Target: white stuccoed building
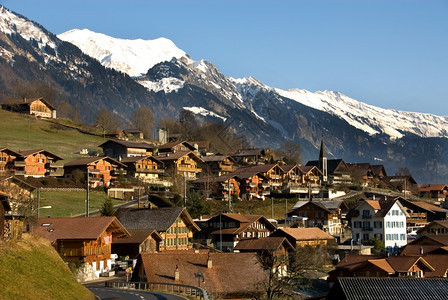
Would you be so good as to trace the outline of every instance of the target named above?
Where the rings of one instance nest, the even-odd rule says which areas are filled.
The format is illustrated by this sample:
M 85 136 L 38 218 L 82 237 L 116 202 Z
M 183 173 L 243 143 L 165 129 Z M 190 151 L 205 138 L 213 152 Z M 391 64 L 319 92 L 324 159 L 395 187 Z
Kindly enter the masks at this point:
M 375 200 L 361 200 L 357 204 L 350 213 L 351 218 L 352 236 L 354 243 L 364 243 L 373 237 L 383 241 L 388 252 L 393 254 L 398 252 L 400 248 L 407 244 L 406 219 L 408 215 L 406 211 L 398 200 L 381 201 Z

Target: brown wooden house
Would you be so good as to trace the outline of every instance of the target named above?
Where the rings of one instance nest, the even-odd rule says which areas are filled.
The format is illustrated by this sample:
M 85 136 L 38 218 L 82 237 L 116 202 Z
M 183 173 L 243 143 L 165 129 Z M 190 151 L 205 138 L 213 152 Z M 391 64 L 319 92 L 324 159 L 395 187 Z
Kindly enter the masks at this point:
M 90 264 L 96 272 L 97 277 L 101 273 L 105 271 L 111 270 L 112 266 L 111 253 L 112 255 L 111 246 L 113 242 L 120 237 L 130 236 L 129 232 L 126 230 L 116 217 L 102 216 L 104 217 L 93 217 L 87 218 L 83 217 L 67 218 L 41 218 L 37 219 L 37 224 L 35 228 L 34 233 L 47 239 L 52 243 L 57 252 L 61 254 L 67 261 L 71 262 L 78 261 Z
M 8 173 L 12 173 L 14 170 L 14 161 L 20 154 L 7 148 L 0 148 L 0 174 Z
M 334 237 L 320 229 L 315 227 L 316 228 L 280 228 L 275 231 L 271 236 L 282 237 L 286 237 L 289 241 L 295 248 L 305 246 L 307 245 L 312 246 L 325 246 L 330 243 L 335 241 Z
M 26 177 L 30 176 L 31 177 L 59 176 L 63 176 L 63 164 L 57 161 L 63 160 L 63 158 L 57 155 L 46 150 L 41 149 L 39 150 L 33 150 L 21 151 L 17 153 L 21 154 L 15 158 L 14 163 L 14 175 L 21 175 Z
M 304 218 L 304 223 L 306 227 L 317 227 L 323 230 L 333 236 L 339 237 L 343 234 L 344 228 L 342 221 L 342 213 L 348 211 L 347 205 L 341 200 L 315 200 L 311 201 L 298 201 L 293 207 L 292 211 L 287 214 L 289 217 L 296 216 L 300 218 Z
M 198 226 L 200 226 L 201 231 L 196 233 L 194 237 L 195 241 L 207 246 L 213 246 L 217 249 L 231 251 L 240 240 L 268 237 L 277 228 L 263 216 L 259 215 L 246 215 L 231 213 L 225 213 L 214 216 L 207 220 L 202 222 L 198 222 Z
M 373 180 L 374 176 L 370 163 L 347 163 L 347 165 L 350 171 L 353 181 L 363 186 L 372 186 L 374 185 Z
M 336 185 L 346 184 L 350 184 L 352 182 L 351 173 L 349 168 L 343 159 L 328 159 L 326 164 L 328 179 L 328 183 Z M 319 167 L 322 163 L 319 159 L 314 161 L 308 161 L 306 166 L 312 166 Z
M 220 176 L 228 174 L 234 172 L 236 169 L 236 163 L 234 159 L 230 156 L 222 155 L 212 155 L 208 156 L 202 156 L 203 164 L 203 173 L 207 176 Z
M 80 175 L 84 178 L 87 178 L 87 171 L 88 173 L 89 187 L 109 187 L 112 181 L 116 179 L 118 175 L 122 174 L 126 174 L 126 165 L 120 162 L 109 157 L 88 157 L 74 160 L 64 165 L 65 177 L 70 178 Z
M 191 151 L 186 152 L 182 151 L 178 151 L 173 153 L 167 152 L 154 157 L 163 162 L 167 171 L 169 170 L 175 174 L 182 176 L 186 178 L 186 180 L 195 180 L 198 178 L 198 174 L 202 171 L 201 164 L 202 166 L 203 160 L 197 155 Z
M 269 154 L 269 151 L 261 148 L 255 148 L 251 149 L 241 149 L 237 151 L 233 154 L 231 155 L 239 165 L 255 165 L 259 163 L 265 163 Z
M 234 195 L 238 197 L 240 196 L 240 182 L 237 176 L 230 174 L 220 176 L 216 177 L 203 177 L 193 182 L 194 188 L 200 193 L 207 198 L 212 197 L 213 199 L 222 200 L 228 201 L 230 196 Z
M 103 155 L 119 160 L 121 158 L 137 156 L 149 156 L 153 155 L 155 147 L 154 145 L 144 142 L 133 141 L 117 140 L 109 140 L 98 146 L 103 149 Z
M 407 227 L 414 226 L 422 226 L 426 225 L 431 222 L 437 220 L 442 221 L 447 219 L 448 210 L 432 204 L 426 202 L 420 201 L 413 201 L 408 199 L 398 198 L 403 207 L 404 207 L 410 216 L 406 219 Z
M 240 191 L 240 197 L 245 200 L 260 199 L 264 200 L 265 196 L 270 194 L 270 188 L 269 179 L 263 175 L 264 174 L 248 171 L 250 172 L 238 172 L 235 178 L 239 181 Z M 234 172 L 230 174 L 235 174 Z
M 175 142 L 169 142 L 162 145 L 161 145 L 157 148 L 160 155 L 164 153 L 174 153 L 179 151 L 183 152 L 196 151 L 198 150 L 193 145 L 188 142 L 184 141 L 177 141 Z
M 45 118 L 56 118 L 56 109 L 48 101 L 43 98 L 22 98 L 24 99 L 19 99 L 7 101 L 7 102 L 2 104 L 2 109 L 15 112 L 32 115 Z
M 284 172 L 281 167 L 277 164 L 262 164 L 258 165 L 248 165 L 242 166 L 236 170 L 233 174 L 245 174 L 249 173 L 258 174 L 262 174 L 268 180 L 263 183 L 264 185 L 271 190 L 278 190 L 282 188 L 283 182 L 283 178 Z
M 163 243 L 160 246 L 160 251 L 175 250 L 184 250 L 191 249 L 192 246 L 191 241 L 194 232 L 201 230 L 194 222 L 185 208 L 179 207 L 164 207 L 153 209 L 146 208 L 136 209 L 118 209 L 115 214 L 127 229 L 132 230 L 156 230 L 163 239 Z
M 163 162 L 156 158 L 152 156 L 137 156 L 133 157 L 129 157 L 123 158 L 119 161 L 127 166 L 127 176 L 137 178 L 146 183 L 164 185 L 163 176 L 165 171 L 165 167 Z
M 14 226 L 17 230 L 16 236 L 21 235 L 23 227 L 23 223 L 25 220 L 25 216 L 29 217 L 33 216 L 38 213 L 32 210 L 36 208 L 36 202 L 33 196 L 33 192 L 36 188 L 24 180 L 15 176 L 4 176 L 0 178 L 0 191 L 7 195 L 10 208 L 10 210 L 8 213 L 8 219 L 12 222 Z M 27 231 L 29 226 L 25 226 L 25 231 Z
M 147 252 L 156 253 L 160 251 L 160 246 L 163 241 L 162 236 L 155 230 L 144 230 L 133 230 L 129 229 L 130 236 L 116 239 L 112 244 L 112 253 L 116 254 L 120 257 L 121 256 L 128 256 L 131 258 L 136 258 L 139 254 Z
M 435 199 L 438 201 L 443 201 L 447 200 L 448 196 L 448 185 L 444 184 L 427 184 L 425 185 L 420 185 L 418 189 L 418 193 L 420 197 L 426 197 Z

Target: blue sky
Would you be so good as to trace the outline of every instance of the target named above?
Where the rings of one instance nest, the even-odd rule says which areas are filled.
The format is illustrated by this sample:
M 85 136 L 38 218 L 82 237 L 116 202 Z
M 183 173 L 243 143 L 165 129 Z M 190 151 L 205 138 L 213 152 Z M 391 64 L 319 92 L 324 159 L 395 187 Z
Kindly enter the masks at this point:
M 195 60 L 205 59 L 216 65 L 226 76 L 239 77 L 253 76 L 267 85 L 284 89 L 297 88 L 313 91 L 322 90 L 334 90 L 360 101 L 385 108 L 448 115 L 448 97 L 446 91 L 448 84 L 448 0 L 421 1 L 417 0 L 371 1 L 367 0 L 347 1 L 287 1 L 217 0 L 189 1 L 85 0 L 70 1 L 52 0 L 0 0 L 0 4 L 40 24 L 52 32 L 58 34 L 74 28 L 85 28 L 119 38 L 136 39 L 169 38 Z

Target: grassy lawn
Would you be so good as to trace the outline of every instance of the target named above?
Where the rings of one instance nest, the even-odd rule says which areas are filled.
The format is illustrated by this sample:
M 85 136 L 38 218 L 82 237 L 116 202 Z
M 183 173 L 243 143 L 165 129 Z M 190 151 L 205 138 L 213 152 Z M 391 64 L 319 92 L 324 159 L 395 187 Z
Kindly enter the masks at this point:
M 0 299 L 87 299 L 95 300 L 94 295 L 81 284 L 77 282 L 74 276 L 54 249 L 47 240 L 25 233 L 21 241 L 14 240 L 4 244 L 0 244 L 0 264 L 1 268 L 0 277 L 0 281 L 2 284 L 0 295 Z
M 101 148 L 97 147 L 105 141 L 102 137 L 88 134 L 84 134 L 74 129 L 69 129 L 65 127 L 61 128 L 56 128 L 51 122 L 33 117 L 10 112 L 2 110 L 0 110 L 0 128 L 3 128 L 0 132 L 0 147 L 4 147 L 9 148 L 14 151 L 18 151 L 40 149 L 44 149 L 49 151 L 64 158 L 63 164 L 81 156 L 79 154 L 79 150 L 86 148 L 101 152 Z
M 52 217 L 69 217 L 85 213 L 86 204 L 85 206 L 86 192 L 40 192 L 40 207 L 48 206 L 52 206 L 52 208 L 44 208 L 40 209 L 40 217 L 46 217 L 49 215 Z M 103 192 L 91 191 L 89 195 L 89 213 L 100 209 L 107 197 L 107 195 Z M 112 199 L 114 205 L 123 203 L 123 201 Z M 33 196 L 37 199 L 37 193 Z

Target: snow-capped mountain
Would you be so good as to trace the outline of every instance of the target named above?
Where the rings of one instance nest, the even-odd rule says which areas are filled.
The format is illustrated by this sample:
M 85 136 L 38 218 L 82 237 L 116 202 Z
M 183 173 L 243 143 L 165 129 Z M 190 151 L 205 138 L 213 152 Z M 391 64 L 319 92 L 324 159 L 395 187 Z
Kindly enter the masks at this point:
M 144 75 L 151 68 L 158 63 L 171 60 L 173 57 L 178 59 L 182 57 L 188 58 L 185 52 L 179 49 L 171 40 L 164 38 L 160 38 L 153 40 L 143 40 L 141 39 L 131 40 L 115 38 L 99 33 L 94 32 L 87 29 L 74 29 L 58 35 L 58 38 L 76 45 L 86 54 L 98 60 L 103 66 L 117 70 L 125 73 L 132 77 L 138 77 Z
M 385 133 L 392 138 L 402 138 L 407 132 L 423 137 L 448 137 L 448 117 L 444 117 L 428 114 L 399 111 L 390 109 L 384 109 L 363 103 L 338 92 L 328 91 L 319 91 L 315 93 L 302 89 L 283 90 L 267 86 L 253 78 L 234 79 L 229 78 L 241 92 L 241 86 L 246 85 L 246 89 L 255 89 L 250 93 L 246 94 L 244 106 L 250 109 L 251 96 L 262 90 L 269 91 L 302 104 L 334 115 L 344 120 L 351 125 L 372 135 Z M 183 63 L 191 71 L 195 67 L 197 72 L 189 72 L 198 75 L 204 85 L 209 85 L 219 91 L 223 87 L 216 81 L 226 82 L 227 97 L 238 99 L 242 102 L 239 92 L 235 93 L 235 88 L 231 87 L 226 79 L 213 76 L 207 81 L 206 76 L 214 66 L 204 61 L 195 62 L 183 51 L 176 47 L 174 43 L 167 39 L 147 40 L 127 40 L 114 38 L 85 29 L 81 30 L 75 29 L 59 35 L 62 40 L 68 41 L 76 45 L 85 53 L 97 59 L 103 66 L 113 68 L 134 77 L 146 74 L 148 70 L 158 63 L 169 61 L 174 57 Z M 138 82 L 150 90 L 157 92 L 162 91 L 169 93 L 184 87 L 184 79 L 165 76 L 154 81 L 146 79 L 139 79 Z M 253 114 L 266 122 L 259 112 L 252 110 Z
M 448 173 L 448 122 L 446 117 L 383 109 L 365 104 L 336 92 L 312 92 L 295 89 L 286 91 L 267 86 L 253 78 L 234 79 L 226 77 L 212 63 L 202 60 L 194 60 L 167 39 L 159 39 L 151 41 L 115 39 L 86 30 L 73 30 L 58 36 L 70 42 L 65 42 L 39 25 L 0 6 L 0 87 L 7 92 L 14 89 L 17 85 L 43 82 L 55 91 L 54 104 L 58 109 L 58 101 L 68 101 L 71 105 L 81 107 L 83 121 L 92 123 L 99 108 L 107 108 L 114 112 L 125 122 L 130 120 L 133 111 L 140 106 L 149 106 L 157 118 L 168 117 L 177 119 L 182 110 L 187 110 L 195 114 L 200 120 L 221 123 L 238 135 L 245 136 L 251 145 L 276 149 L 289 139 L 301 146 L 303 162 L 317 158 L 320 141 L 324 139 L 330 157 L 342 158 L 347 162 L 368 162 L 385 164 L 387 171 L 405 167 L 409 168 L 417 180 L 444 182 Z

